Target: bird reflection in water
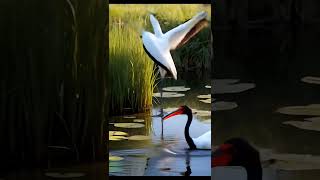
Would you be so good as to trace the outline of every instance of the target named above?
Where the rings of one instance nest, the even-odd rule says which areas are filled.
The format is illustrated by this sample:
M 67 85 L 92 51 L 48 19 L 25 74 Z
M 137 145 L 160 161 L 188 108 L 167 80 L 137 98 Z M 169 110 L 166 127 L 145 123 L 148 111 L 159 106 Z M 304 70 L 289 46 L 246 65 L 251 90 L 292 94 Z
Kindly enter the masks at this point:
M 192 172 L 190 166 L 190 153 L 188 149 L 186 152 L 186 171 L 181 173 L 183 176 L 190 176 Z

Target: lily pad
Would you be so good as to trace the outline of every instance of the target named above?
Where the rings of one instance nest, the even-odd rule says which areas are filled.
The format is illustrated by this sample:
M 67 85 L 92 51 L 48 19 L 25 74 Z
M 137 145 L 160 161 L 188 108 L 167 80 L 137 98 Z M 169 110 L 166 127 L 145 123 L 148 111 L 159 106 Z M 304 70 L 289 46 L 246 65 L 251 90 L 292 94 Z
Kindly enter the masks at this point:
M 211 102 L 212 104 L 212 99 L 211 98 L 203 100 L 198 100 L 204 103 L 210 104 Z
M 284 124 L 290 125 L 301 129 L 307 130 L 320 131 L 320 117 L 312 117 L 314 118 L 309 118 L 303 119 L 306 121 L 288 121 L 282 123 Z
M 229 110 L 234 109 L 238 107 L 237 103 L 233 102 L 218 101 L 220 102 L 216 102 L 212 103 L 212 110 L 215 111 Z
M 136 135 L 128 137 L 128 140 L 140 141 L 149 140 L 152 138 L 149 136 L 139 135 Z
M 109 136 L 109 141 L 119 141 L 127 139 L 127 137 L 121 136 Z
M 296 154 L 278 153 L 270 149 L 259 148 L 260 155 L 262 162 L 267 162 L 268 160 L 272 160 L 272 163 L 264 163 L 264 167 L 267 168 L 271 168 L 275 169 L 291 171 L 292 170 L 311 170 L 320 169 L 320 156 L 313 155 L 309 154 Z
M 211 94 L 206 94 L 208 95 L 198 95 L 197 97 L 200 99 L 207 99 L 211 98 Z
M 133 122 L 141 123 L 146 121 L 143 119 L 134 119 Z
M 320 84 L 320 77 L 319 77 L 308 76 L 304 77 L 300 80 L 306 83 L 315 84 Z
M 109 131 L 109 136 L 124 136 L 128 135 L 128 133 L 120 131 Z
M 183 94 L 175 92 L 163 92 L 162 95 L 163 98 L 170 98 L 183 97 L 186 95 L 184 94 Z M 161 94 L 159 93 L 154 93 L 153 96 L 156 97 L 160 98 L 161 96 Z
M 109 161 L 120 161 L 124 159 L 124 158 L 117 156 L 109 155 Z
M 320 169 L 320 158 L 319 156 L 315 156 L 308 154 L 272 154 L 270 158 L 275 159 L 275 163 L 271 165 L 271 167 L 282 170 L 292 171 L 293 170 L 309 170 Z
M 213 84 L 212 93 L 215 94 L 221 94 L 234 93 L 238 93 L 246 91 L 250 89 L 255 88 L 255 84 L 253 83 L 237 83 L 240 81 L 237 79 L 215 79 L 217 80 L 213 80 Z
M 320 104 L 309 104 L 311 105 L 301 106 L 291 106 L 280 108 L 276 111 L 283 114 L 292 115 L 305 115 L 316 116 L 320 116 Z
M 214 79 L 213 78 L 212 83 L 214 86 L 221 84 L 232 84 L 236 83 L 240 81 L 239 79 Z
M 129 119 L 133 119 L 137 117 L 133 116 L 123 116 L 123 118 Z
M 114 125 L 115 127 L 124 128 L 141 128 L 145 126 L 144 124 L 138 123 L 115 123 Z
M 194 109 L 191 111 L 193 111 L 193 115 L 194 113 L 195 115 L 204 117 L 207 116 L 211 116 L 211 111 L 204 110 L 200 110 Z
M 45 175 L 52 178 L 77 178 L 82 177 L 86 175 L 85 173 L 77 172 L 46 172 Z
M 190 90 L 190 88 L 186 88 L 185 86 L 170 86 L 172 87 L 168 87 L 162 88 L 162 90 L 172 92 L 184 92 Z

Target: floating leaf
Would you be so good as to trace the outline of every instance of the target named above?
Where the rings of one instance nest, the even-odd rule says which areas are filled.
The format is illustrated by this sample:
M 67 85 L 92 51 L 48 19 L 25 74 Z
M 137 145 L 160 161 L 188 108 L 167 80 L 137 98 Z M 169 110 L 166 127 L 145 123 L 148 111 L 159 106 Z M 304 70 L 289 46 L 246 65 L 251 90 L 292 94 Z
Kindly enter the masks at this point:
M 128 133 L 120 131 L 109 131 L 109 136 L 124 136 L 128 135 Z
M 163 92 L 162 95 L 163 98 L 172 98 L 179 97 L 183 97 L 186 95 L 184 94 L 183 94 L 175 92 Z M 155 97 L 159 97 L 160 99 L 161 95 L 160 93 L 154 93 L 153 96 Z
M 46 172 L 45 175 L 49 177 L 56 178 L 77 178 L 82 177 L 86 175 L 85 173 L 77 172 Z
M 221 94 L 234 93 L 238 93 L 246 91 L 255 87 L 255 84 L 251 83 L 236 83 L 240 80 L 234 79 L 215 79 L 214 81 L 213 79 L 213 84 L 212 93 L 215 94 Z
M 301 129 L 307 130 L 320 131 L 320 117 L 312 117 L 314 118 L 309 118 L 303 119 L 306 121 L 288 121 L 282 123 L 284 124 L 290 125 Z
M 117 156 L 109 155 L 109 161 L 120 161 L 124 159 L 124 158 Z
M 123 116 L 123 118 L 129 119 L 133 119 L 137 117 L 133 116 Z
M 134 119 L 133 122 L 136 122 L 141 123 L 146 121 L 143 119 Z
M 124 128 L 141 128 L 145 126 L 144 124 L 138 123 L 115 123 L 114 125 L 115 127 Z
M 211 98 L 211 94 L 206 94 L 208 95 L 198 95 L 197 97 L 200 99 L 207 99 Z
M 149 140 L 152 138 L 149 136 L 139 135 L 136 135 L 128 137 L 128 140 L 141 141 L 145 140 Z
M 294 115 L 305 115 L 316 116 L 320 116 L 320 104 L 310 104 L 312 105 L 302 106 L 291 106 L 280 108 L 276 111 L 283 114 Z
M 109 140 L 112 141 L 119 141 L 127 139 L 127 137 L 121 136 L 109 136 Z
M 320 117 L 314 117 L 310 118 L 306 118 L 303 120 L 309 121 L 320 122 Z
M 240 81 L 239 79 L 214 79 L 213 78 L 212 83 L 214 86 L 221 84 L 232 84 L 236 83 Z
M 161 89 L 165 91 L 176 92 L 182 92 L 190 90 L 190 88 L 186 88 L 185 86 L 172 86 L 170 87 L 166 87 Z
M 221 94 L 234 93 L 238 93 L 246 91 L 255 87 L 255 84 L 251 83 L 242 83 L 240 84 L 232 84 L 231 86 L 231 84 L 219 86 L 215 86 L 213 89 L 213 94 Z
M 202 101 L 201 102 L 209 104 L 212 103 L 212 99 L 210 98 L 211 99 L 200 100 L 198 101 Z
M 195 115 L 200 116 L 211 116 L 211 111 L 204 110 L 200 110 L 194 109 L 192 110 Z
M 268 157 L 275 160 L 275 162 L 270 166 L 273 168 L 290 171 L 293 170 L 307 170 L 320 169 L 320 158 L 319 156 L 315 156 L 308 154 L 277 154 L 273 153 Z
M 320 77 L 319 77 L 308 76 L 304 77 L 300 80 L 306 83 L 315 84 L 320 84 Z
M 229 110 L 233 109 L 238 107 L 237 103 L 233 102 L 218 101 L 220 102 L 216 102 L 212 103 L 212 107 L 213 111 Z
M 269 149 L 259 148 L 260 156 L 263 163 L 264 168 L 270 168 L 282 170 L 289 170 L 287 171 L 294 170 L 307 170 L 320 169 L 320 156 L 316 155 L 306 154 L 292 154 L 280 153 L 273 151 L 275 150 Z M 271 160 L 273 161 L 268 161 Z

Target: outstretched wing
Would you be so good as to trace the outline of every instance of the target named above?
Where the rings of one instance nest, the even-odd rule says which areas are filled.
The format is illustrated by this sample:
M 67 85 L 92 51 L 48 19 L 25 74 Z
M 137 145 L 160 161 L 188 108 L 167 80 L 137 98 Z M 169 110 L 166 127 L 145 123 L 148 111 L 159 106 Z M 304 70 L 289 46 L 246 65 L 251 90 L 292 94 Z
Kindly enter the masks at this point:
M 163 35 L 160 25 L 158 21 L 154 16 L 155 15 L 150 14 L 150 21 L 152 25 L 154 32 L 157 37 L 159 37 Z
M 199 13 L 191 19 L 173 29 L 164 34 L 165 38 L 167 38 L 170 46 L 171 51 L 172 50 L 182 46 L 183 45 L 196 34 L 208 24 L 208 21 L 204 18 L 206 18 L 207 14 L 206 12 L 201 12 Z

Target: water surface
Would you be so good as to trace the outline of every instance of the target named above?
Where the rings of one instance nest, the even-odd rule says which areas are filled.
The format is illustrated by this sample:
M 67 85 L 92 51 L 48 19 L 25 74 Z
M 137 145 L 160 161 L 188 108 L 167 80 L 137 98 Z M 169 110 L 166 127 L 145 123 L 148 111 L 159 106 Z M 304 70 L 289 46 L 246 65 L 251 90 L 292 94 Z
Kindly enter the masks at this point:
M 320 157 L 320 144 L 317 142 L 320 137 L 320 132 L 301 129 L 288 125 L 282 123 L 286 121 L 303 121 L 304 118 L 312 117 L 314 116 L 297 116 L 280 114 L 276 112 L 278 108 L 289 106 L 296 106 L 320 103 L 320 85 L 308 84 L 300 81 L 305 76 L 320 76 L 319 45 L 319 33 L 318 33 L 319 26 L 311 26 L 297 27 L 294 28 L 286 26 L 263 27 L 255 29 L 244 30 L 240 30 L 236 32 L 221 32 L 221 36 L 216 39 L 217 53 L 217 58 L 214 64 L 215 70 L 214 78 L 218 79 L 225 78 L 229 78 L 240 79 L 241 82 L 249 82 L 257 84 L 255 88 L 241 93 L 214 95 L 213 98 L 237 102 L 238 108 L 228 111 L 221 111 L 213 113 L 214 117 L 213 128 L 213 139 L 214 145 L 218 145 L 222 143 L 226 140 L 233 137 L 241 137 L 246 139 L 256 147 L 262 154 L 265 149 L 271 150 L 275 153 L 283 155 L 287 154 L 308 155 L 316 157 Z M 314 166 L 314 169 L 306 170 L 301 169 L 291 170 L 286 170 L 274 168 L 265 168 L 264 179 L 277 180 L 309 180 L 318 179 L 320 176 L 319 166 Z M 287 159 L 290 164 L 292 159 Z M 302 165 L 299 163 L 293 166 Z
M 198 80 L 182 80 L 174 81 L 166 78 L 162 84 L 164 86 L 183 86 L 191 88 L 191 90 L 179 93 L 185 93 L 185 97 L 171 98 L 164 98 L 161 106 L 155 98 L 153 112 L 142 114 L 135 114 L 136 118 L 141 119 L 145 119 L 145 127 L 136 129 L 114 128 L 112 122 L 131 122 L 134 120 L 121 117 L 113 117 L 109 126 L 109 130 L 117 130 L 127 132 L 129 136 L 136 135 L 143 135 L 150 136 L 151 140 L 137 141 L 124 140 L 122 141 L 109 141 L 110 153 L 114 156 L 119 156 L 125 159 L 109 163 L 109 174 L 117 176 L 205 176 L 211 176 L 211 150 L 189 150 L 184 137 L 184 129 L 187 119 L 187 115 L 179 115 L 171 118 L 163 122 L 163 135 L 162 132 L 162 122 L 161 118 L 156 116 L 160 111 L 160 106 L 165 109 L 164 114 L 169 113 L 165 108 L 176 109 L 184 104 L 194 109 L 210 111 L 210 105 L 199 101 L 197 96 L 201 94 L 209 94 L 211 90 L 204 87 L 211 81 L 207 80 L 200 81 Z M 197 137 L 210 130 L 211 131 L 210 116 L 202 117 L 194 115 L 192 123 L 190 127 L 190 136 Z

